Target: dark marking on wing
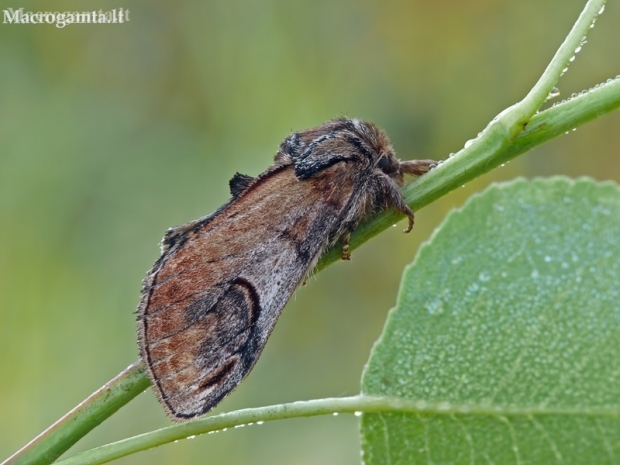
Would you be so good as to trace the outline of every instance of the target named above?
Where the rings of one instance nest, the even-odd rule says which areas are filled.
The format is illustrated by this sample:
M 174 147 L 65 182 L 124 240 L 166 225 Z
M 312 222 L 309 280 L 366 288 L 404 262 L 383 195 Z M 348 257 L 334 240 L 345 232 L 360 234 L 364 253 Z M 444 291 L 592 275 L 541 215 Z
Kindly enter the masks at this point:
M 310 258 L 308 253 L 305 249 L 303 245 L 300 241 L 296 234 L 289 229 L 287 229 L 282 231 L 278 234 L 278 238 L 291 244 L 295 249 L 296 253 L 299 257 L 299 258 L 303 263 L 307 262 Z
M 199 390 L 211 389 L 217 386 L 223 382 L 227 378 L 234 368 L 237 362 L 237 359 L 230 359 L 223 365 L 212 373 L 212 375 L 201 382 L 199 386 Z
M 186 418 L 195 416 L 196 412 L 189 414 L 183 413 L 183 409 L 200 392 L 208 391 L 206 394 L 210 400 L 205 408 L 225 396 L 236 383 L 232 377 L 237 379 L 245 373 L 255 358 L 256 343 L 255 338 L 255 325 L 261 313 L 259 296 L 253 285 L 246 279 L 239 277 L 233 281 L 214 303 L 213 294 L 202 296 L 185 307 L 183 311 L 185 317 L 183 326 L 156 341 L 149 337 L 150 343 L 146 348 L 151 368 L 156 375 L 157 382 L 162 392 L 162 399 L 175 415 Z M 186 355 L 182 357 L 174 357 L 167 359 L 161 356 L 172 351 Z M 194 385 L 193 390 L 187 387 Z M 225 386 L 231 384 L 230 388 Z
M 247 299 L 251 304 L 249 309 L 250 317 L 250 322 L 252 325 L 256 324 L 262 310 L 260 306 L 259 296 L 254 286 L 250 282 L 243 278 L 239 277 L 233 282 L 240 287 L 244 288 L 247 293 Z

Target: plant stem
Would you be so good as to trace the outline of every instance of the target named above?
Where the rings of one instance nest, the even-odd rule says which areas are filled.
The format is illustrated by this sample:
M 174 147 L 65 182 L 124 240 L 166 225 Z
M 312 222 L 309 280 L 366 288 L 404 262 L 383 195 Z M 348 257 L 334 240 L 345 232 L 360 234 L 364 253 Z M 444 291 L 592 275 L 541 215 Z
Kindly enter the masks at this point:
M 15 464 L 23 464 L 34 465 L 52 463 L 82 437 L 147 388 L 150 384 L 144 373 L 144 367 L 141 362 L 135 362 L 126 369 L 95 392 L 66 414 L 60 419 L 6 460 L 2 465 Z
M 350 397 L 321 399 L 239 410 L 167 427 L 83 452 L 73 457 L 58 462 L 59 465 L 94 465 L 101 464 L 160 445 L 183 439 L 190 439 L 197 435 L 258 424 L 268 421 L 333 414 L 351 414 L 393 412 L 406 412 L 451 415 L 512 416 L 526 417 L 536 415 L 578 415 L 586 417 L 616 418 L 620 415 L 620 411 L 607 409 L 544 409 L 539 406 L 531 408 L 470 405 L 457 405 L 445 403 L 433 403 L 389 397 L 359 395 Z

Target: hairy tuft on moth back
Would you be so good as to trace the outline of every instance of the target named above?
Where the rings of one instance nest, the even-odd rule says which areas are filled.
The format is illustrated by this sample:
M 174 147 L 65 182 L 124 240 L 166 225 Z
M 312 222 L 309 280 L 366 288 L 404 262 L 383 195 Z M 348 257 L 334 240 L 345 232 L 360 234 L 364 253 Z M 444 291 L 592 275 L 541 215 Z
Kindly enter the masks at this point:
M 174 420 L 192 419 L 208 412 L 236 387 L 254 366 L 284 306 L 296 288 L 312 270 L 324 249 L 342 239 L 342 259 L 349 259 L 349 236 L 361 220 L 390 206 L 408 216 L 409 223 L 405 233 L 411 230 L 415 217 L 400 193 L 404 174 L 422 175 L 437 163 L 431 160 L 400 161 L 396 158 L 388 136 L 372 123 L 339 117 L 315 128 L 293 133 L 281 143 L 273 165 L 257 177 L 236 173 L 230 181 L 231 200 L 214 213 L 168 231 L 162 242 L 162 254 L 144 280 L 141 301 L 138 307 L 138 337 L 141 356 L 158 398 Z

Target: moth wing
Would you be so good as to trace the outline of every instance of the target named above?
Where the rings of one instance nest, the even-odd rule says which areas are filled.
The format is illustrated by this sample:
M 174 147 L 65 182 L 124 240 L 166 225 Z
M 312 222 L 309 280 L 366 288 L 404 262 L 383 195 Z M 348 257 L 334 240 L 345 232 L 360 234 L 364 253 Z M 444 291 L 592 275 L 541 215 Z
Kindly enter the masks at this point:
M 145 280 L 141 302 L 138 308 L 140 351 L 158 395 L 170 414 L 180 419 L 191 418 L 206 413 L 230 393 L 251 370 L 288 299 L 316 261 L 347 204 L 349 190 L 329 177 L 298 181 L 291 165 L 266 172 L 246 191 L 212 215 L 179 230 Z M 336 165 L 328 169 L 336 174 L 340 168 Z

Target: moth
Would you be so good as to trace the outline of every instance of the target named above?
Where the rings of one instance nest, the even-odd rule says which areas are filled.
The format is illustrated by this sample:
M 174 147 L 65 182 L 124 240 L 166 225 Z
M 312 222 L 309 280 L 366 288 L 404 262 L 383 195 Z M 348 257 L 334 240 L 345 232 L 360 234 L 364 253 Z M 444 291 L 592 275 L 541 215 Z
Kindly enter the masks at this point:
M 243 380 L 254 366 L 283 308 L 295 290 L 314 267 L 325 248 L 342 240 L 342 259 L 349 259 L 349 237 L 360 221 L 378 211 L 391 206 L 408 217 L 408 233 L 414 224 L 414 215 L 400 193 L 404 173 L 422 175 L 437 163 L 431 160 L 398 161 L 387 135 L 372 123 L 343 117 L 314 128 L 293 133 L 281 143 L 273 165 L 256 178 L 238 173 L 230 180 L 231 199 L 212 214 L 167 231 L 162 241 L 162 254 L 144 280 L 138 313 L 138 334 L 140 353 L 159 400 L 174 420 L 192 419 L 211 410 Z

